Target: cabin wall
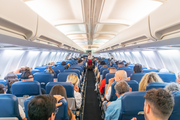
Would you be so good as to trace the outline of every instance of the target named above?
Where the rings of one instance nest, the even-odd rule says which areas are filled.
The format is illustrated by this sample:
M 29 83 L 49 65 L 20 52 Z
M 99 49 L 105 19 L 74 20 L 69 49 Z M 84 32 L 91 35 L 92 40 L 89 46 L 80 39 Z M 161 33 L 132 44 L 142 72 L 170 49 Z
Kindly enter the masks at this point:
M 159 50 L 155 51 L 142 51 L 124 52 L 116 52 L 112 53 L 112 54 L 116 60 L 125 60 L 134 64 L 137 63 L 139 63 L 148 68 L 152 68 L 159 69 L 165 68 L 171 72 L 175 73 L 176 75 L 180 70 L 180 50 Z
M 1 57 L 0 64 L 1 68 L 0 69 L 0 78 L 3 79 L 7 74 L 8 73 L 17 69 L 22 66 L 27 66 L 33 68 L 35 68 L 37 66 L 41 66 L 50 62 L 57 62 L 61 60 L 64 60 L 68 54 L 69 53 L 63 52 L 59 52 L 39 51 L 33 51 L 15 50 L 0 50 L 0 59 Z

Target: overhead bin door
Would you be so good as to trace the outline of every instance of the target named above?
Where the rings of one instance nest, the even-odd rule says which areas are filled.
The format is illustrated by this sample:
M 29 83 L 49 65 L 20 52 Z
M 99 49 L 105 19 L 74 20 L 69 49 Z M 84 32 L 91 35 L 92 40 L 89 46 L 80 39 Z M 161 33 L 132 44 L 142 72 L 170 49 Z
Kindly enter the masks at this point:
M 26 4 L 19 0 L 1 0 L 0 3 L 0 34 L 4 34 L 15 37 L 23 38 L 28 40 L 35 36 L 37 24 L 37 14 L 29 8 Z
M 179 38 L 180 34 L 180 0 L 167 0 L 167 2 L 166 2 L 155 11 L 154 12 L 150 14 L 150 24 L 151 32 L 154 38 L 158 39 L 158 40 L 170 38 L 176 37 L 178 36 Z

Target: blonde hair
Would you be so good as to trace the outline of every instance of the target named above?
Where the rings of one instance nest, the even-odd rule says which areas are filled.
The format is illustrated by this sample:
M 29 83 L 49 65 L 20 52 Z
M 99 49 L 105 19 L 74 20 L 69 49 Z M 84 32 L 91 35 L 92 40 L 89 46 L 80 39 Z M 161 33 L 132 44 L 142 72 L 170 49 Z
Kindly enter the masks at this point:
M 78 76 L 73 74 L 69 74 L 67 78 L 67 82 L 69 82 L 73 84 L 73 85 L 77 85 L 79 80 Z
M 156 82 L 163 82 L 163 81 L 156 72 L 149 72 L 151 73 L 146 73 L 141 80 L 139 84 L 139 91 L 146 91 L 146 87 L 149 83 Z

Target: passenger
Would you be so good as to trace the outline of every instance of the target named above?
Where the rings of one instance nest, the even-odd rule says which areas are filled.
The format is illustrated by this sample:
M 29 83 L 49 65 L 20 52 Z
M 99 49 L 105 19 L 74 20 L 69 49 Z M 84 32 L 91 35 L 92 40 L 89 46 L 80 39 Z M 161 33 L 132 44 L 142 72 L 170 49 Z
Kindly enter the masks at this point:
M 118 67 L 125 67 L 124 62 L 120 62 L 119 64 L 118 62 Z
M 145 100 L 144 105 L 144 116 L 145 120 L 168 120 L 168 119 L 170 116 L 173 110 L 174 103 L 174 99 L 172 95 L 165 90 L 161 88 L 157 89 L 152 89 L 148 91 L 147 92 L 145 96 L 144 95 Z M 133 120 L 137 120 L 137 118 L 132 118 L 134 119 L 130 119 Z
M 142 73 L 143 72 L 142 65 L 140 64 L 135 64 L 134 68 L 133 69 L 134 73 Z
M 176 91 L 180 91 L 180 85 L 176 83 L 172 82 L 173 83 L 168 83 L 168 85 L 166 85 L 164 89 L 168 92 L 171 93 Z
M 107 108 L 105 119 L 106 120 L 118 120 L 121 110 L 122 106 L 121 104 L 122 104 L 121 102 L 122 96 L 125 92 L 129 92 L 132 91 L 132 90 L 128 84 L 126 83 L 128 82 L 123 81 L 119 81 L 119 83 L 118 81 L 114 87 L 116 91 L 117 100 L 112 102 L 108 102 L 107 105 L 105 102 L 105 104 Z
M 63 98 L 62 96 L 58 95 L 50 96 L 52 95 L 38 95 L 34 97 L 33 97 L 28 104 L 28 116 L 29 120 L 54 120 L 56 115 L 58 111 L 58 108 L 57 107 L 62 105 L 61 101 L 60 103 L 57 102 Z
M 88 55 L 88 59 L 91 60 L 93 59 L 92 54 L 91 56 L 91 52 L 89 52 Z
M 177 80 L 177 83 L 180 83 L 180 73 L 179 71 L 177 78 L 176 82 Z
M 105 95 L 106 100 L 110 101 L 108 100 L 110 100 L 111 90 L 112 90 L 111 86 L 114 81 L 118 81 L 125 80 L 127 79 L 127 75 L 126 71 L 122 70 L 120 70 L 115 73 L 115 77 L 110 79 L 109 78 L 109 82 Z
M 48 66 L 48 68 L 46 72 L 48 73 L 52 73 L 54 77 L 55 73 L 51 66 Z
M 27 71 L 31 72 L 31 68 L 29 67 L 25 67 L 25 71 Z
M 64 61 L 60 64 L 62 65 L 66 65 L 66 61 Z
M 21 77 L 21 81 L 33 81 L 34 79 L 34 78 L 33 74 L 29 71 L 26 71 L 22 73 L 20 79 Z M 46 94 L 46 91 L 42 88 L 41 87 L 41 92 L 42 94 Z
M 125 67 L 129 67 L 127 66 L 130 65 L 130 63 L 126 63 L 125 66 Z
M 78 62 L 78 64 L 82 65 L 83 64 L 83 60 L 80 59 L 76 62 Z
M 68 64 L 67 66 L 66 64 L 64 67 L 65 70 L 69 68 Z
M 66 89 L 61 85 L 57 85 L 53 86 L 53 87 L 50 92 L 49 94 L 53 96 L 54 95 L 59 95 L 63 96 L 66 100 L 67 102 L 67 98 Z M 75 116 L 69 108 L 69 107 L 67 104 L 68 108 L 68 112 L 69 120 L 76 120 Z
M 17 75 L 12 72 L 9 73 L 3 78 L 9 82 L 9 87 L 11 87 L 11 86 L 14 82 L 18 82 L 19 80 L 17 76 Z
M 100 94 L 104 94 L 105 85 L 106 81 L 105 77 L 99 84 L 100 88 L 99 86 L 99 90 Z M 115 73 L 117 71 L 115 67 L 110 67 L 109 69 L 109 73 Z
M 146 86 L 150 83 L 154 82 L 158 82 L 162 83 L 163 81 L 156 72 L 149 72 L 151 73 L 146 73 L 141 80 L 139 84 L 139 91 L 146 91 Z
M 158 72 L 166 73 L 170 73 L 169 72 L 167 69 L 163 68 Z
M 25 66 L 22 66 L 21 68 L 20 66 L 19 73 L 23 73 L 25 70 Z
M 67 81 L 65 82 L 69 82 L 73 84 L 74 86 L 74 95 L 76 102 L 76 106 L 79 110 L 81 108 L 82 102 L 82 97 L 80 92 L 79 94 L 79 87 L 78 86 L 79 80 L 78 76 L 73 74 L 69 74 L 67 78 Z
M 24 120 L 27 120 L 25 116 L 25 114 L 22 107 L 19 105 L 18 105 L 20 117 Z M 2 84 L 0 84 L 0 94 L 6 94 L 6 87 Z

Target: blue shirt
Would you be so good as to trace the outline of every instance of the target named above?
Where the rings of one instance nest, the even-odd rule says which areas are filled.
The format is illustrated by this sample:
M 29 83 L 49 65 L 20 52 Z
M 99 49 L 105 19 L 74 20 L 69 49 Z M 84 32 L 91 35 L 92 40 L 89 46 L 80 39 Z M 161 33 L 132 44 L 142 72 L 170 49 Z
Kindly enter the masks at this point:
M 112 102 L 109 104 L 107 109 L 106 114 L 105 120 L 118 120 L 119 118 L 120 113 L 122 105 L 121 107 L 121 100 L 122 96 L 121 95 L 118 99 L 117 97 L 117 100 Z

